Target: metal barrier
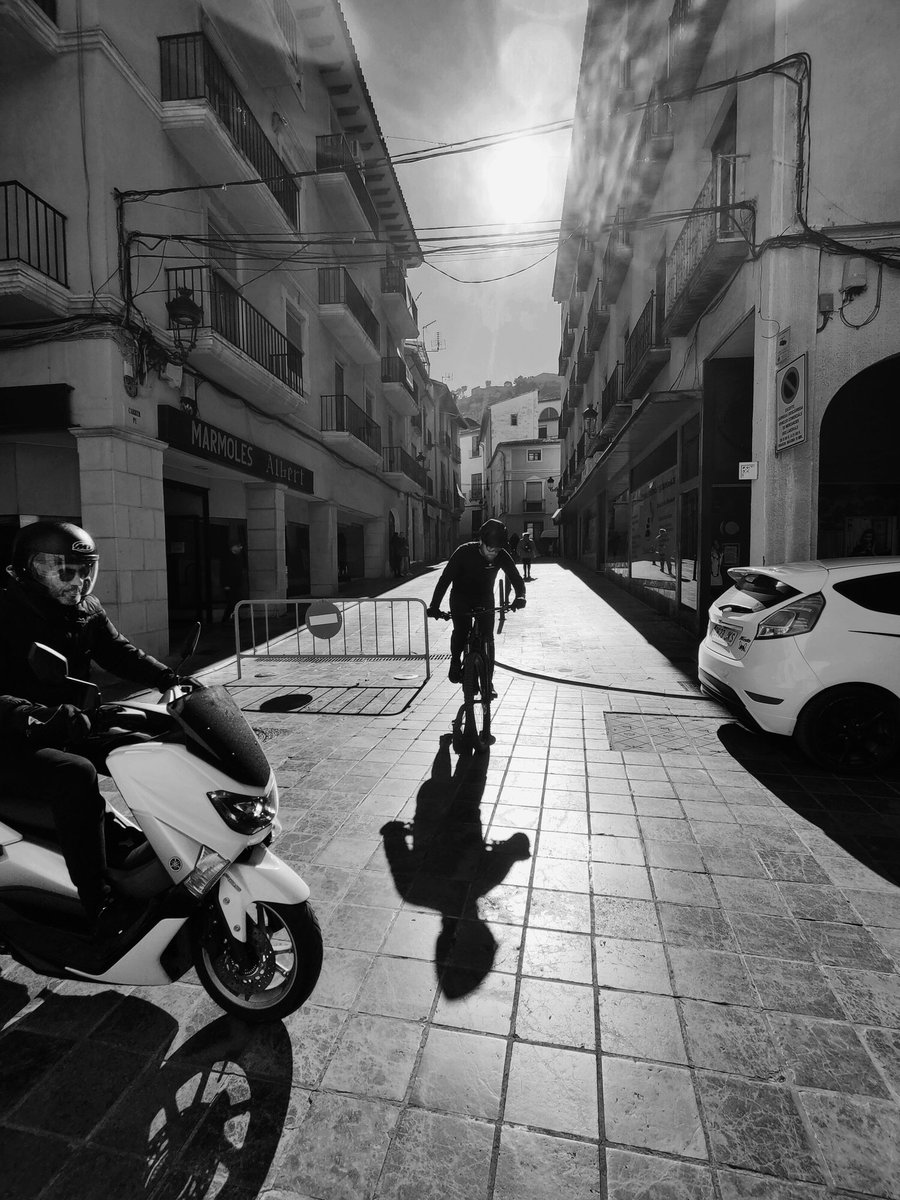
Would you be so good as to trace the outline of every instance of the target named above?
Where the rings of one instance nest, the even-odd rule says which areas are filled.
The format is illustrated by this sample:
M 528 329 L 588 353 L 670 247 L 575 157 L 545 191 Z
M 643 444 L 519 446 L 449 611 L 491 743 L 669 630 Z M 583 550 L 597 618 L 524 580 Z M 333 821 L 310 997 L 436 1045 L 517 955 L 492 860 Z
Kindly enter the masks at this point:
M 430 655 L 426 604 L 422 599 L 350 598 L 325 599 L 307 598 L 243 600 L 236 605 L 234 615 L 235 653 L 238 680 L 242 677 L 242 662 L 246 660 L 276 662 L 310 661 L 318 663 L 350 661 L 423 662 L 425 667 L 425 680 L 430 679 Z M 249 635 L 251 646 L 245 650 L 241 648 L 242 632 Z

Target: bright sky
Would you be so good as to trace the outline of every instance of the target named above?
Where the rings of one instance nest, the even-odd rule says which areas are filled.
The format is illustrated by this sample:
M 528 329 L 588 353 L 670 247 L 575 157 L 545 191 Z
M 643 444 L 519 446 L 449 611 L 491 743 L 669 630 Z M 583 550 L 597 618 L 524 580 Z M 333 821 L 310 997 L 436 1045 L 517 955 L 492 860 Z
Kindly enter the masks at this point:
M 456 389 L 557 369 L 560 310 L 551 297 L 556 231 L 560 217 L 571 133 L 567 131 L 512 141 L 497 147 L 395 168 L 412 218 L 423 245 L 436 233 L 464 232 L 447 226 L 479 226 L 479 231 L 515 235 L 538 228 L 551 231 L 553 242 L 504 252 L 458 252 L 431 259 L 436 268 L 461 280 L 481 281 L 522 272 L 497 282 L 457 283 L 425 264 L 409 275 L 434 376 Z M 484 137 L 572 118 L 587 0 L 340 0 L 391 155 L 427 150 L 437 144 Z M 437 335 L 443 348 L 434 350 Z

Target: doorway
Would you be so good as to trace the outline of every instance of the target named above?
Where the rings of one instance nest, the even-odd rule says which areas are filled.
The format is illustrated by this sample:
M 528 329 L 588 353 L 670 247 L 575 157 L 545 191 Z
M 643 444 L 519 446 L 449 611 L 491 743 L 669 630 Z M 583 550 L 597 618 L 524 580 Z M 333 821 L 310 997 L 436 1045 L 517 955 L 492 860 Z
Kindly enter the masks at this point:
M 212 584 L 210 567 L 208 493 L 205 489 L 165 481 L 164 486 L 168 611 L 170 629 L 182 628 L 193 621 L 212 622 Z

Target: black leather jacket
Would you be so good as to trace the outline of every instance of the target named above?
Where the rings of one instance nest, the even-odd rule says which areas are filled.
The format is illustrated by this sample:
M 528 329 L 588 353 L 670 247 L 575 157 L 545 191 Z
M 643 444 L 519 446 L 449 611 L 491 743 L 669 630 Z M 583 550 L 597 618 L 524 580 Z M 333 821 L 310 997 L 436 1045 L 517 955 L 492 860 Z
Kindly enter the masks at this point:
M 71 677 L 89 680 L 91 662 L 119 677 L 145 686 L 163 689 L 175 676 L 174 671 L 135 646 L 116 630 L 99 601 L 91 595 L 74 607 L 62 606 L 45 597 L 41 591 L 8 575 L 0 578 L 0 736 L 15 734 L 21 727 L 22 708 L 34 704 L 54 706 L 67 701 L 53 685 L 39 681 L 29 666 L 27 656 L 32 643 L 40 642 L 65 655 Z

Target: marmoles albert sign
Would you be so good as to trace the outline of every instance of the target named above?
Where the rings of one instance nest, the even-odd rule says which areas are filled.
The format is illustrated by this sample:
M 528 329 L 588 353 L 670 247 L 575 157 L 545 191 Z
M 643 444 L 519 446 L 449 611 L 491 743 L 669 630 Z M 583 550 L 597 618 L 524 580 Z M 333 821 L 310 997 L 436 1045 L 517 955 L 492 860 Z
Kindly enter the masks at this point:
M 161 404 L 158 408 L 158 437 L 175 448 L 205 459 L 231 466 L 255 477 L 275 483 L 282 483 L 295 490 L 310 494 L 314 492 L 314 476 L 311 470 L 181 411 Z

